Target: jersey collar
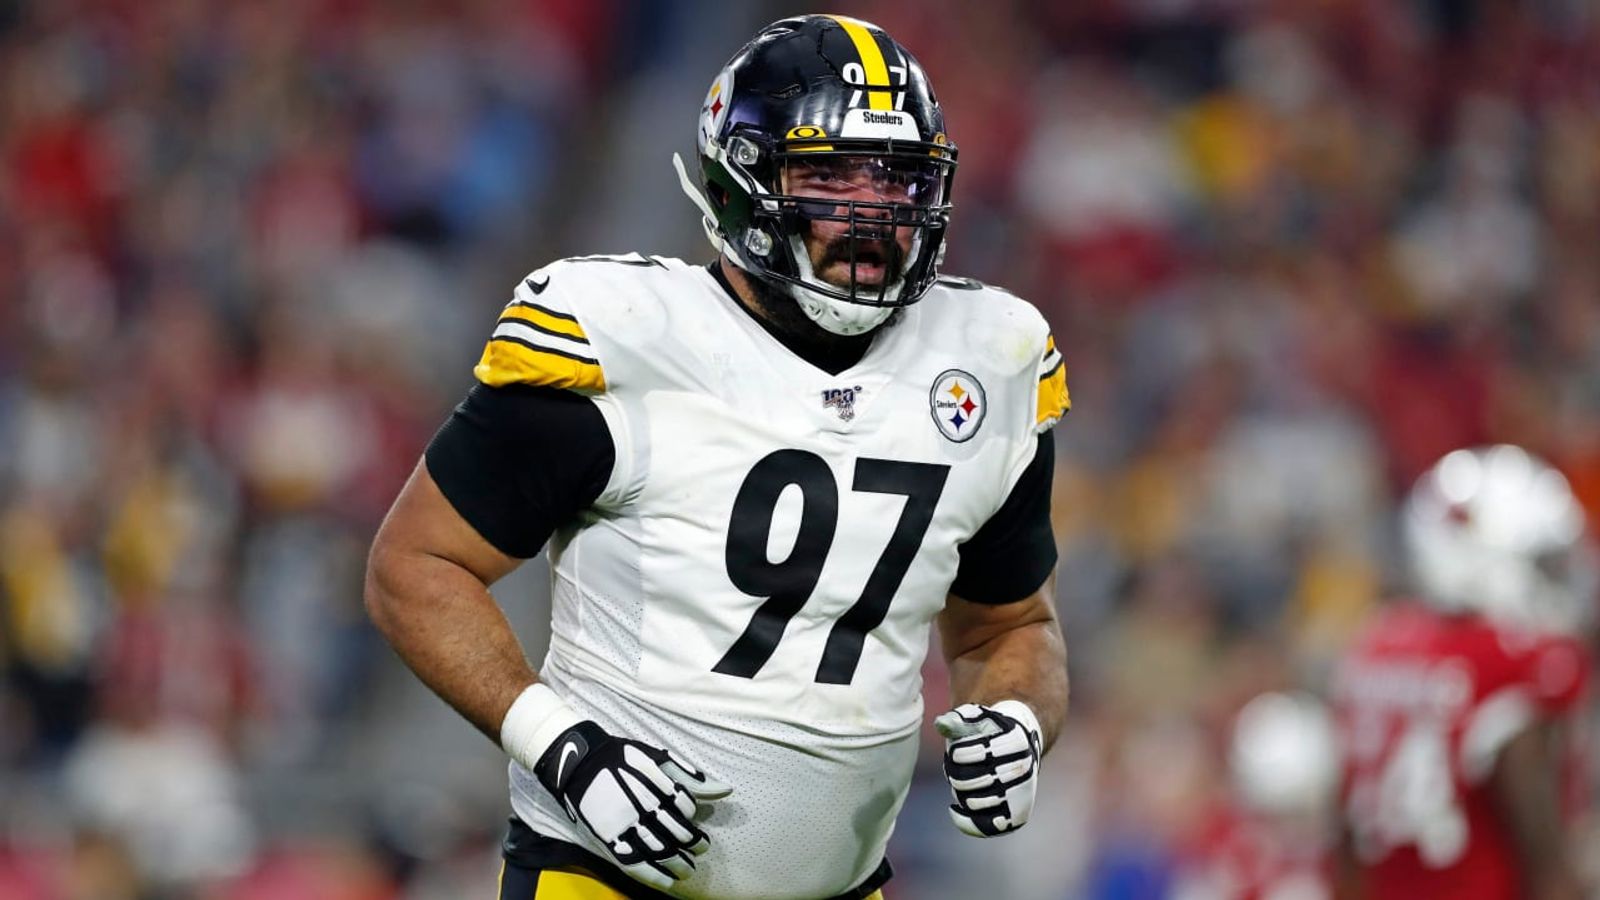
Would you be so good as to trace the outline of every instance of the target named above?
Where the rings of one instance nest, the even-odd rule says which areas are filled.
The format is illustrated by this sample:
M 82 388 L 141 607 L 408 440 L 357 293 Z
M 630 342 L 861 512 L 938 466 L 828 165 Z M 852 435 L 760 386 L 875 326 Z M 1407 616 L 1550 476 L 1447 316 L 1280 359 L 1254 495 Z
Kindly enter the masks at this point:
M 792 353 L 818 369 L 836 375 L 857 364 L 863 359 L 871 347 L 876 331 L 861 336 L 860 340 L 851 340 L 832 347 L 822 348 L 797 340 L 792 334 L 786 333 L 748 307 L 727 278 L 718 260 L 713 260 L 706 268 L 712 277 L 741 311 Z

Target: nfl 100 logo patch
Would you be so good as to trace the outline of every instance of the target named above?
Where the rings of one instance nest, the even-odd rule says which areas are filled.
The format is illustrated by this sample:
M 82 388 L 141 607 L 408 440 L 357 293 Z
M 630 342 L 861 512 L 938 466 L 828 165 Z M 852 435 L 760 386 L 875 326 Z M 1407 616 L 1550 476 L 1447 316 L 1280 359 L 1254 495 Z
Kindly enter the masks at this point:
M 985 393 L 981 383 L 969 373 L 956 369 L 948 369 L 936 378 L 930 391 L 929 400 L 933 420 L 943 436 L 954 442 L 964 442 L 976 434 L 987 412 Z
M 862 389 L 860 385 L 848 387 L 823 389 L 821 393 L 823 408 L 836 410 L 840 420 L 851 421 L 855 416 L 855 402 Z

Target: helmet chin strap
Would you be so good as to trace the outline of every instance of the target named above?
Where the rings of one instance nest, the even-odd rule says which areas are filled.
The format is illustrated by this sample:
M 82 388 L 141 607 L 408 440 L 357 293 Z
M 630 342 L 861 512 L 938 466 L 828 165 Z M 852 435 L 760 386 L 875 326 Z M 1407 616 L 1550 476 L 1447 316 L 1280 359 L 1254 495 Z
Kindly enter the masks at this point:
M 841 300 L 800 285 L 786 284 L 790 294 L 805 314 L 813 323 L 835 335 L 850 337 L 866 333 L 880 325 L 894 313 L 895 307 L 891 305 L 897 297 L 902 285 L 898 283 L 889 287 L 884 296 L 885 305 L 865 305 Z M 798 236 L 792 234 L 789 239 L 797 262 L 799 280 L 806 286 L 819 282 L 814 272 L 809 253 Z

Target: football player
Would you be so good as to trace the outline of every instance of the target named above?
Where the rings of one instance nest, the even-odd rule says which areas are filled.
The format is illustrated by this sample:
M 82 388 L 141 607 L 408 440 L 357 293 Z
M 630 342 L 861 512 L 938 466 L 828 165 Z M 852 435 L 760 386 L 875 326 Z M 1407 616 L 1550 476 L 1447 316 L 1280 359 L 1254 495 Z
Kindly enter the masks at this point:
M 1173 900 L 1325 900 L 1332 895 L 1326 871 L 1328 851 L 1328 812 L 1338 774 L 1331 718 L 1322 702 L 1307 694 L 1272 692 L 1255 697 L 1241 709 L 1233 725 L 1228 756 L 1229 794 L 1207 818 L 1185 853 Z
M 1575 768 L 1574 725 L 1587 688 L 1589 663 L 1581 635 L 1588 629 L 1596 582 L 1595 558 L 1581 511 L 1561 474 L 1519 448 L 1505 445 L 1452 452 L 1421 477 L 1404 504 L 1402 526 L 1420 597 L 1385 609 L 1347 653 L 1334 678 L 1333 698 L 1343 760 L 1342 894 L 1375 898 L 1576 898 L 1583 894 L 1566 846 Z
M 954 826 L 978 838 L 1006 834 L 1029 820 L 1042 756 L 1060 729 L 1067 697 L 1063 639 L 1051 604 L 1056 556 L 1047 510 L 1054 453 L 1049 429 L 1069 406 L 1061 357 L 1039 312 L 1010 293 L 936 272 L 950 218 L 956 151 L 925 73 L 906 50 L 876 26 L 846 17 L 802 16 L 767 26 L 715 76 L 698 116 L 699 184 L 674 160 L 718 256 L 707 266 L 641 255 L 571 258 L 537 269 L 516 286 L 474 370 L 478 382 L 437 434 L 374 541 L 365 596 L 373 620 L 421 679 L 508 753 L 513 819 L 505 850 L 502 897 L 872 898 L 891 873 L 883 853 L 910 782 L 922 716 L 919 669 L 936 620 L 957 706 L 940 717 Z M 551 647 L 536 676 L 487 588 L 548 543 L 553 597 Z

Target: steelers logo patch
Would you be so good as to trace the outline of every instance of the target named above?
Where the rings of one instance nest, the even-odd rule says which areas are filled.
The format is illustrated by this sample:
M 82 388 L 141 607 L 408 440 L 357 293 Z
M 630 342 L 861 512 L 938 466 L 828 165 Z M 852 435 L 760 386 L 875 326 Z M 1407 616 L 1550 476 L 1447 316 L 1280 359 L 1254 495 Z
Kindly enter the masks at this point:
M 940 374 L 934 381 L 929 398 L 932 417 L 941 434 L 953 442 L 964 442 L 976 434 L 987 412 L 987 404 L 983 387 L 974 376 L 962 370 L 950 369 Z

